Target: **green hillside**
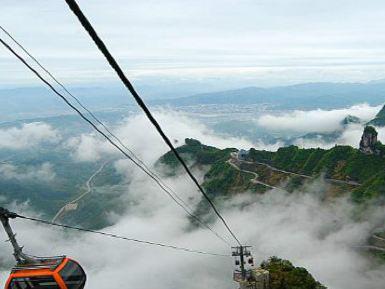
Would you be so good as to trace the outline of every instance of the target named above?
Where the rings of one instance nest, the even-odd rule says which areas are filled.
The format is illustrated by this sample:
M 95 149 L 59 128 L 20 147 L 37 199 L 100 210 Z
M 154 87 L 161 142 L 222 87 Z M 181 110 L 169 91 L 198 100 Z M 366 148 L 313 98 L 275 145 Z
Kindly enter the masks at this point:
M 320 149 L 301 149 L 295 146 L 281 148 L 276 152 L 259 151 L 251 149 L 249 155 L 250 160 L 258 162 L 264 162 L 280 169 L 312 176 L 315 176 L 324 173 L 326 177 L 346 181 L 352 181 L 362 184 L 352 192 L 353 199 L 357 201 L 363 201 L 374 197 L 385 196 L 385 158 L 372 154 L 370 155 L 364 154 L 357 149 L 347 146 L 336 146 L 328 150 Z
M 317 281 L 314 278 L 305 268 L 295 267 L 291 262 L 287 260 L 283 260 L 276 257 L 273 257 L 266 261 L 261 264 L 261 268 L 268 270 L 270 274 L 270 278 L 269 289 L 280 289 L 284 288 L 291 289 L 326 289 L 326 287 L 321 284 Z
M 363 153 L 359 150 L 348 146 L 336 146 L 330 149 L 302 149 L 295 146 L 287 146 L 279 149 L 275 152 L 251 149 L 246 160 L 251 162 L 267 164 L 275 168 L 285 171 L 316 177 L 322 174 L 328 179 L 340 180 L 355 185 L 352 193 L 352 197 L 357 203 L 385 196 L 385 158 L 381 155 Z M 203 186 L 212 197 L 225 197 L 235 193 L 243 192 L 247 190 L 258 191 L 258 186 L 249 181 L 254 177 L 252 174 L 239 171 L 229 164 L 230 154 L 236 149 L 226 149 L 222 150 L 201 144 L 198 140 L 187 139 L 185 144 L 177 149 L 192 166 L 205 166 L 210 165 L 204 179 Z M 173 168 L 174 172 L 179 166 L 174 155 L 170 152 L 162 157 L 159 162 Z M 378 143 L 379 148 L 384 146 Z
M 203 145 L 199 141 L 192 139 L 186 139 L 185 144 L 177 148 L 182 157 L 193 166 L 205 166 L 210 165 L 209 169 L 205 175 L 205 180 L 203 186 L 211 197 L 219 197 L 228 196 L 237 191 L 251 189 L 252 187 L 249 180 L 254 177 L 251 174 L 240 172 L 227 163 L 230 158 L 230 154 L 238 150 L 231 148 L 224 149 L 222 150 L 214 147 Z M 163 164 L 172 169 L 171 174 L 176 173 L 175 171 L 181 167 L 174 154 L 170 151 L 161 157 L 157 165 Z
M 36 168 L 45 163 L 49 163 L 52 167 L 55 177 L 48 180 L 32 178 L 20 179 L 16 177 L 5 177 L 3 173 L 0 176 L 0 205 L 4 206 L 8 206 L 14 203 L 19 204 L 28 203 L 34 211 L 38 212 L 47 219 L 51 219 L 58 211 L 61 207 L 71 200 L 75 199 L 86 191 L 86 183 L 90 176 L 101 166 L 102 162 L 77 162 L 68 156 L 69 152 L 60 148 L 55 148 L 50 146 L 32 150 L 21 150 L 16 154 L 12 154 L 3 150 L 0 154 L 0 159 L 5 159 L 7 155 L 12 155 L 8 162 L 1 164 L 0 169 L 7 165 L 15 168 L 20 175 L 27 173 L 32 168 Z M 69 224 L 84 225 L 86 227 L 99 229 L 104 227 L 108 218 L 103 217 L 109 211 L 121 211 L 117 195 L 114 199 L 115 194 L 121 194 L 125 191 L 119 186 L 123 183 L 122 177 L 116 173 L 115 169 L 110 162 L 91 184 L 94 189 L 92 195 L 83 199 L 79 204 L 80 211 L 70 213 L 72 215 L 62 221 L 64 221 Z M 114 189 L 114 194 L 110 193 L 112 186 Z
M 276 152 L 259 151 L 251 149 L 249 155 L 249 160 L 260 162 L 265 162 L 277 168 L 293 172 L 309 175 L 315 175 L 321 173 L 325 173 L 327 177 L 343 180 L 352 180 L 362 183 L 375 174 L 380 170 L 385 168 L 385 160 L 375 155 L 367 155 L 360 152 L 360 151 L 349 146 L 336 146 L 328 150 L 318 148 L 316 149 L 301 149 L 296 146 L 282 147 Z
M 201 144 L 198 140 L 190 139 L 185 139 L 185 144 L 177 148 L 177 151 L 183 156 L 186 161 L 191 161 L 198 164 L 205 165 L 212 164 L 218 161 L 224 161 L 229 159 L 231 151 L 232 153 L 238 150 L 232 148 L 221 150 L 217 148 Z M 170 151 L 161 157 L 158 163 L 162 163 L 175 168 L 179 166 L 179 162 L 173 153 Z
M 370 125 L 381 126 L 385 126 L 385 105 L 381 110 L 376 116 L 374 119 L 369 122 Z

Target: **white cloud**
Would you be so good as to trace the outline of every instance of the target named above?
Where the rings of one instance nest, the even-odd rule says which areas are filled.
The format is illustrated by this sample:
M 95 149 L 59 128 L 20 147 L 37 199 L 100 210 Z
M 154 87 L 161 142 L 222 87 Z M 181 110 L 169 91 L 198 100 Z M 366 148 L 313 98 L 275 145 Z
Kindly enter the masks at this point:
M 0 178 L 5 179 L 13 179 L 21 181 L 36 181 L 49 182 L 55 180 L 56 174 L 53 168 L 52 164 L 46 162 L 40 165 L 36 166 L 30 166 L 19 168 L 12 164 L 0 164 Z
M 349 145 L 353 147 L 358 148 L 359 147 L 359 143 L 364 130 L 364 125 L 350 125 L 343 131 L 342 135 L 338 138 L 337 143 L 338 144 L 345 145 Z
M 267 129 L 283 132 L 287 131 L 291 132 L 304 133 L 316 132 L 323 133 L 331 132 L 342 129 L 341 122 L 346 116 L 350 115 L 357 116 L 365 122 L 373 119 L 381 108 L 381 106 L 370 106 L 366 104 L 360 104 L 344 109 L 322 110 L 321 109 L 306 111 L 297 110 L 289 113 L 282 113 L 278 115 L 268 114 L 263 115 L 257 120 L 257 124 Z
M 385 143 L 385 127 L 376 127 L 376 129 L 378 133 L 378 140 L 381 141 L 384 145 Z
M 69 139 L 65 145 L 65 147 L 69 148 L 72 152 L 72 156 L 74 160 L 81 161 L 96 161 L 100 159 L 109 155 L 116 154 L 116 149 L 112 147 L 112 145 L 101 139 L 101 137 L 97 136 L 93 133 L 91 134 L 83 134 L 78 137 L 73 137 Z
M 3 129 L 0 129 L 0 149 L 23 149 L 33 147 L 39 145 L 44 142 L 54 143 L 58 141 L 60 137 L 59 133 L 49 125 L 45 123 L 39 122 L 35 122 L 31 123 L 26 123 L 19 127 L 15 127 Z
M 318 148 L 329 149 L 333 147 L 336 143 L 324 141 L 321 137 L 317 136 L 316 138 L 307 139 L 303 138 L 298 138 L 294 140 L 293 144 L 301 148 Z
M 383 268 L 370 267 L 370 262 L 353 247 L 362 244 L 372 227 L 373 219 L 368 217 L 368 221 L 354 222 L 350 219 L 351 206 L 345 199 L 327 204 L 321 202 L 317 195 L 321 191 L 324 184 L 318 181 L 299 192 L 288 194 L 277 190 L 264 195 L 255 195 L 244 194 L 236 197 L 221 209 L 224 216 L 239 238 L 246 244 L 253 245 L 253 251 L 257 262 L 274 255 L 289 259 L 296 265 L 305 267 L 320 281 L 330 288 L 337 289 L 381 289 L 385 275 Z M 198 289 L 205 288 L 234 288 L 235 284 L 232 280 L 233 260 L 228 258 L 194 255 L 167 249 L 126 242 L 94 235 L 63 231 L 42 225 L 35 225 L 22 220 L 12 221 L 21 244 L 26 245 L 27 252 L 43 255 L 67 254 L 81 262 L 88 274 L 88 284 L 86 288 L 122 288 L 128 285 L 140 289 L 155 289 L 178 288 Z M 126 195 L 120 201 L 129 205 L 134 201 L 136 205 L 113 226 L 105 229 L 105 231 L 136 238 L 151 240 L 198 249 L 228 254 L 231 250 L 207 230 L 185 231 L 188 222 L 182 210 L 172 202 L 146 179 L 137 175 L 131 175 L 131 183 Z M 177 180 L 167 180 L 186 200 L 192 197 L 191 205 L 197 204 L 199 196 L 193 186 L 182 177 Z M 11 249 L 4 243 L 2 250 L 7 266 L 12 266 Z M 227 236 L 221 222 L 212 225 L 215 230 Z M 0 273 L 0 280 L 6 279 L 6 269 Z
M 358 148 L 364 130 L 365 124 L 352 124 L 348 125 L 334 141 L 327 141 L 323 139 L 320 135 L 314 138 L 303 138 L 301 137 L 294 140 L 294 144 L 302 148 L 318 148 L 316 147 L 327 149 L 331 148 L 336 145 L 348 145 L 353 147 Z M 385 127 L 376 127 L 378 134 L 378 140 L 385 144 Z
M 214 146 L 220 148 L 234 147 L 241 148 L 249 148 L 254 146 L 261 147 L 265 146 L 262 142 L 254 144 L 246 139 L 218 135 L 197 120 L 187 117 L 182 113 L 169 110 L 165 111 L 161 110 L 154 113 L 155 118 L 158 120 L 165 132 L 176 146 L 184 144 L 185 138 L 194 138 L 200 140 L 205 144 Z M 154 163 L 160 155 L 165 153 L 169 150 L 155 129 L 143 114 L 138 114 L 127 119 L 114 129 L 114 134 L 118 136 L 126 146 L 147 163 Z M 92 134 L 86 134 L 79 137 L 72 138 L 66 145 L 72 150 L 74 158 L 80 161 L 95 161 L 103 157 L 109 157 L 119 155 L 114 147 L 106 141 Z M 271 147 L 277 149 L 277 145 Z
M 346 199 L 324 204 L 319 197 L 325 185 L 322 181 L 317 181 L 298 192 L 290 194 L 274 190 L 264 195 L 246 194 L 236 196 L 220 209 L 231 227 L 243 242 L 254 246 L 253 251 L 257 262 L 274 255 L 289 259 L 296 265 L 305 267 L 321 282 L 332 289 L 381 289 L 385 278 L 384 268 L 376 268 L 353 247 L 364 242 L 377 220 L 373 215 L 358 223 L 350 220 L 352 207 Z M 106 238 L 101 236 L 64 231 L 46 226 L 32 224 L 23 220 L 12 221 L 21 244 L 26 245 L 26 252 L 38 255 L 49 255 L 66 254 L 80 261 L 86 269 L 88 276 L 87 288 L 124 288 L 128 286 L 140 289 L 158 289 L 181 288 L 191 289 L 212 288 L 230 289 L 237 285 L 232 281 L 233 259 L 196 255 Z M 117 171 L 127 178 L 127 192 L 117 201 L 127 207 L 127 212 L 118 218 L 118 222 L 104 231 L 140 239 L 150 240 L 219 253 L 230 253 L 230 249 L 207 230 L 187 231 L 188 221 L 183 210 L 173 203 L 155 184 L 126 161 L 119 160 L 115 165 Z M 198 122 L 177 112 L 156 112 L 156 116 L 172 140 L 177 139 L 181 144 L 186 136 L 201 139 L 204 143 L 221 147 L 250 147 L 256 145 L 242 139 L 218 136 Z M 168 150 L 143 115 L 138 115 L 128 119 L 115 129 L 116 134 L 146 162 L 152 163 Z M 67 143 L 77 159 L 93 161 L 99 158 L 111 157 L 116 151 L 102 140 L 92 135 L 84 135 Z M 201 197 L 189 179 L 184 175 L 177 178 L 164 180 L 193 207 L 200 202 Z M 2 244 L 3 265 L 9 269 L 13 264 L 11 252 L 8 244 Z M 211 226 L 218 232 L 231 240 L 220 221 Z M 0 269 L 0 283 L 4 283 L 8 269 Z M 14 209 L 26 215 L 34 214 L 24 207 Z M 384 218 L 383 210 L 372 214 Z M 347 142 L 357 136 L 344 136 Z M 203 172 L 194 172 L 201 180 Z M 12 174 L 13 169 L 9 167 L 5 171 Z M 0 239 L 5 237 L 0 229 Z
M 252 245 L 257 263 L 272 255 L 290 259 L 295 265 L 305 267 L 321 282 L 333 289 L 380 289 L 385 277 L 383 268 L 374 268 L 367 259 L 358 253 L 353 247 L 364 241 L 376 220 L 370 216 L 361 222 L 354 222 L 350 219 L 352 206 L 345 200 L 322 204 L 319 197 L 325 185 L 322 181 L 317 181 L 300 192 L 289 194 L 275 190 L 265 195 L 245 194 L 236 196 L 221 209 L 226 220 L 242 242 Z M 232 281 L 233 259 L 202 256 L 106 238 L 102 236 L 63 231 L 58 229 L 34 224 L 21 220 L 12 221 L 21 244 L 26 245 L 26 251 L 36 255 L 49 255 L 66 254 L 80 261 L 88 273 L 88 288 L 124 288 L 128 286 L 140 289 L 158 289 L 181 288 L 191 289 L 212 288 L 230 289 L 237 285 Z M 116 170 L 127 179 L 127 192 L 116 201 L 128 209 L 123 216 L 115 216 L 116 224 L 103 230 L 134 238 L 156 241 L 203 250 L 228 254 L 231 250 L 206 229 L 187 231 L 189 223 L 184 211 L 174 203 L 154 183 L 136 169 L 132 170 L 132 164 L 125 159 L 115 163 Z M 221 147 L 238 146 L 247 148 L 254 145 L 244 140 L 218 136 L 198 122 L 174 112 L 157 112 L 156 116 L 172 140 L 176 139 L 181 143 L 186 136 L 202 139 L 205 143 Z M 128 119 L 115 130 L 118 136 L 146 162 L 153 163 L 167 149 L 142 114 Z M 72 147 L 79 158 L 93 160 L 95 154 L 102 158 L 115 151 L 93 135 L 85 135 L 76 140 Z M 164 179 L 193 208 L 199 203 L 201 196 L 188 178 L 183 174 L 176 179 Z M 6 268 L 10 268 L 13 263 L 10 247 L 3 243 L 2 251 Z M 222 235 L 231 240 L 220 221 L 211 226 Z M 0 282 L 5 281 L 8 269 L 0 271 Z M 15 208 L 25 214 L 33 214 L 24 208 Z M 203 173 L 193 172 L 201 179 Z M 0 230 L 0 238 L 5 238 L 4 233 Z M 383 210 L 379 215 L 384 216 Z
M 298 192 L 292 195 L 275 192 L 259 197 L 259 201 L 250 202 L 250 198 L 245 201 L 250 204 L 240 215 L 236 210 L 226 217 L 238 225 L 255 219 L 250 232 L 243 232 L 243 241 L 253 245 L 259 259 L 272 255 L 277 255 L 291 260 L 295 263 L 308 269 L 311 274 L 329 288 L 370 288 L 377 289 L 383 281 L 385 276 L 382 268 L 370 269 L 370 261 L 364 258 L 355 247 L 365 243 L 367 236 L 375 221 L 369 217 L 368 220 L 355 223 L 350 219 L 352 206 L 345 200 L 339 200 L 328 203 L 321 202 L 316 196 L 324 187 L 323 183 L 315 182 L 312 186 L 305 188 L 302 193 Z M 241 201 L 245 202 L 242 196 Z

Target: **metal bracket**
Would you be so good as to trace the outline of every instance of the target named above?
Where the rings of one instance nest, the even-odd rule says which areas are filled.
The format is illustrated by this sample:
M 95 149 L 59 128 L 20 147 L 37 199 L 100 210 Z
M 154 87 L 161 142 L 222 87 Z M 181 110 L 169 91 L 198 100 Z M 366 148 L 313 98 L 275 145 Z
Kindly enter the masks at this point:
M 11 212 L 8 210 L 2 207 L 0 207 L 0 218 L 13 219 L 14 219 L 18 217 L 18 214 Z
M 9 239 L 8 241 L 11 243 L 14 250 L 13 254 L 18 264 L 23 264 L 31 262 L 35 262 L 36 260 L 23 253 L 23 247 L 19 245 L 16 239 L 16 234 L 14 234 L 11 227 L 9 223 L 9 219 L 14 219 L 18 217 L 19 216 L 15 213 L 11 212 L 4 208 L 0 207 L 0 220 Z

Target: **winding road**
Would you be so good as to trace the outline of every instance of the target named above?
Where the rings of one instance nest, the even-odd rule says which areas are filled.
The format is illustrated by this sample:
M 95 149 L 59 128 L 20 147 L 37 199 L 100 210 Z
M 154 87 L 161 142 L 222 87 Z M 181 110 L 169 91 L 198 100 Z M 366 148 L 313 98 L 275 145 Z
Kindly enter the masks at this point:
M 385 238 L 384 238 L 376 233 L 372 234 L 370 239 L 369 241 L 369 245 L 363 246 L 362 247 L 362 248 L 372 250 L 378 251 L 385 252 Z
M 232 159 L 236 159 L 237 162 L 242 163 L 253 164 L 262 165 L 273 171 L 274 171 L 295 176 L 303 177 L 304 178 L 311 179 L 314 177 L 312 176 L 302 174 L 279 169 L 270 165 L 269 164 L 255 161 L 253 162 L 239 159 L 238 154 L 236 153 L 231 153 L 230 163 Z M 347 181 L 329 178 L 325 178 L 326 181 L 332 182 L 340 184 L 344 184 L 354 186 L 360 186 L 361 184 L 357 182 L 353 181 Z M 249 171 L 247 172 L 251 173 L 253 172 Z
M 385 238 L 383 238 L 375 234 L 373 234 L 372 237 L 373 238 L 381 241 L 384 242 L 385 245 Z
M 258 162 L 254 162 L 240 159 L 237 153 L 231 153 L 231 158 L 226 162 L 239 171 L 252 174 L 256 177 L 250 181 L 256 184 L 260 184 L 272 189 L 276 189 L 277 187 L 272 186 L 268 184 L 262 182 L 258 180 L 258 175 L 256 172 L 242 169 L 240 168 L 240 164 L 244 163 L 247 164 L 252 164 L 261 165 L 266 167 L 271 170 L 289 175 L 302 177 L 307 179 L 311 179 L 314 177 L 307 175 L 301 174 L 287 171 L 276 168 L 266 163 Z M 354 248 L 365 250 L 368 250 L 381 252 L 385 252 L 385 237 L 380 236 L 376 234 L 372 234 L 370 238 L 373 240 L 366 245 L 354 246 Z M 325 180 L 329 182 L 333 182 L 339 184 L 344 184 L 354 186 L 360 186 L 361 184 L 357 182 L 353 181 L 348 181 L 326 178 Z
M 67 203 L 62 207 L 59 210 L 52 220 L 52 222 L 58 222 L 56 221 L 63 217 L 63 215 L 70 211 L 75 211 L 78 207 L 78 202 L 91 192 L 92 190 L 91 182 L 104 168 L 108 162 L 109 161 L 106 161 L 94 172 L 86 182 L 86 191 L 75 199 Z
M 231 161 L 234 159 L 230 159 L 226 162 L 229 164 L 234 168 L 239 171 L 247 173 L 254 175 L 254 178 L 250 181 L 255 184 L 259 184 L 267 187 L 271 189 L 276 189 L 277 187 L 272 186 L 268 184 L 262 182 L 258 180 L 258 174 L 256 172 L 240 169 L 236 164 Z

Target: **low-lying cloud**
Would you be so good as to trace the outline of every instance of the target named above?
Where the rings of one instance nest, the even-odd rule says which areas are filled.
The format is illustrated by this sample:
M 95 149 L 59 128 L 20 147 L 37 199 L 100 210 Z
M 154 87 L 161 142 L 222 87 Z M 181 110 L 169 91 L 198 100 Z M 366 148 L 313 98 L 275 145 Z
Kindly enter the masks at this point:
M 70 138 L 65 145 L 65 146 L 71 150 L 72 158 L 78 161 L 97 161 L 104 157 L 108 155 L 113 155 L 117 153 L 116 149 L 109 143 L 103 139 L 99 136 L 98 136 L 93 133 L 89 134 L 82 134 L 81 136 L 75 137 Z
M 56 176 L 54 169 L 52 164 L 47 162 L 40 165 L 34 166 L 29 166 L 20 168 L 10 163 L 0 164 L 0 179 L 11 180 L 11 179 L 19 181 L 36 181 L 49 182 L 54 180 Z
M 321 180 L 317 180 L 290 194 L 280 190 L 273 190 L 261 195 L 242 193 L 223 204 L 221 211 L 230 226 L 244 244 L 253 245 L 253 252 L 257 263 L 273 255 L 289 259 L 296 265 L 305 267 L 317 279 L 331 289 L 382 289 L 385 278 L 385 268 L 374 266 L 356 247 L 364 243 L 371 230 L 385 219 L 383 210 L 375 210 L 362 221 L 352 221 L 352 206 L 346 198 L 326 203 L 322 201 L 326 184 Z M 51 255 L 66 254 L 81 262 L 88 274 L 87 288 L 99 289 L 110 288 L 162 289 L 177 288 L 195 289 L 210 288 L 233 288 L 238 285 L 232 281 L 233 258 L 189 254 L 174 250 L 111 239 L 102 236 L 64 231 L 60 229 L 32 223 L 22 220 L 14 220 L 13 224 L 21 244 L 26 245 L 26 252 L 37 255 Z M 155 241 L 207 251 L 229 254 L 230 248 L 205 229 L 187 230 L 189 222 L 184 211 L 174 203 L 150 180 L 127 160 L 115 161 L 115 169 L 127 180 L 127 191 L 117 201 L 128 209 L 120 216 L 110 212 L 117 223 L 103 230 L 109 232 L 140 239 Z M 118 136 L 146 162 L 153 163 L 167 149 L 144 117 L 139 115 L 128 119 L 114 130 Z M 226 138 L 215 135 L 203 125 L 177 114 L 158 112 L 157 117 L 170 136 L 181 144 L 185 137 L 194 137 L 208 144 L 220 147 L 250 147 L 256 145 L 242 139 Z M 75 159 L 93 161 L 99 158 L 117 156 L 104 140 L 91 135 L 84 135 L 67 143 Z M 202 198 L 185 174 L 164 180 L 192 207 L 196 206 Z M 3 267 L 0 271 L 0 283 L 3 284 L 13 263 L 10 244 L 2 244 Z M 219 221 L 212 224 L 213 229 L 233 241 Z M 10 208 L 27 215 L 35 215 L 28 206 Z M 0 238 L 6 239 L 4 233 L 0 229 Z M 203 172 L 194 172 L 200 179 Z
M 348 145 L 353 147 L 358 148 L 365 126 L 365 124 L 352 124 L 345 127 L 334 140 L 325 140 L 320 134 L 312 138 L 306 138 L 302 137 L 296 138 L 293 142 L 293 144 L 298 146 L 302 148 L 321 148 L 328 149 L 333 147 L 336 145 Z M 378 140 L 385 144 L 385 127 L 376 127 L 378 134 Z
M 239 138 L 218 135 L 201 123 L 180 113 L 173 111 L 158 111 L 153 114 L 171 140 L 177 146 L 184 144 L 185 138 L 194 138 L 200 140 L 205 144 L 214 146 L 219 148 L 236 147 L 241 148 L 260 147 L 264 146 L 263 142 L 255 144 L 244 138 Z M 155 162 L 161 154 L 165 153 L 169 150 L 153 126 L 143 114 L 138 114 L 125 120 L 114 129 L 114 134 L 118 136 L 127 147 L 138 155 L 143 160 L 149 163 Z M 117 150 L 104 139 L 94 134 L 85 134 L 73 138 L 67 142 L 67 147 L 71 149 L 73 158 L 79 161 L 96 161 L 104 157 L 118 156 Z
M 258 125 L 270 130 L 273 133 L 279 133 L 291 137 L 290 143 L 298 146 L 302 148 L 321 148 L 328 149 L 338 145 L 348 145 L 356 148 L 359 147 L 360 140 L 366 123 L 373 119 L 383 106 L 370 106 L 366 104 L 361 104 L 343 109 L 302 111 L 298 110 L 291 112 L 283 113 L 276 115 L 270 113 L 262 115 L 257 121 Z M 349 116 L 355 116 L 360 119 L 360 123 L 348 123 L 343 124 L 343 120 Z M 385 128 L 377 127 L 378 135 L 378 139 L 385 143 Z M 278 142 L 269 150 L 275 150 L 274 146 L 282 146 L 282 143 Z
M 58 132 L 48 124 L 40 122 L 35 122 L 31 123 L 25 123 L 19 127 L 15 127 L 0 129 L 0 149 L 14 149 L 12 150 L 23 149 L 39 145 L 44 142 L 53 143 L 57 142 L 59 140 L 60 136 Z
M 341 121 L 346 117 L 350 115 L 358 117 L 364 122 L 366 122 L 374 118 L 376 114 L 380 111 L 381 106 L 370 106 L 366 104 L 362 104 L 343 109 L 323 110 L 321 109 L 306 111 L 297 110 L 292 112 L 282 113 L 278 115 L 272 114 L 266 114 L 261 116 L 257 121 L 258 125 L 270 130 L 283 132 L 284 131 L 299 133 L 308 133 L 315 132 L 324 133 L 337 131 L 343 128 Z
M 221 211 L 233 230 L 245 244 L 253 245 L 253 250 L 257 263 L 273 255 L 289 259 L 296 265 L 305 267 L 319 280 L 329 288 L 338 289 L 382 289 L 385 273 L 384 268 L 374 268 L 356 247 L 363 243 L 378 219 L 378 213 L 367 217 L 366 221 L 356 222 L 351 221 L 351 205 L 346 199 L 326 204 L 321 201 L 320 194 L 324 185 L 323 181 L 317 181 L 302 190 L 291 194 L 276 190 L 271 191 L 264 195 L 243 193 L 225 204 Z M 30 253 L 43 255 L 68 254 L 81 262 L 88 273 L 88 288 L 100 289 L 105 288 L 124 288 L 128 286 L 140 289 L 157 289 L 180 288 L 196 289 L 207 288 L 233 288 L 237 285 L 232 280 L 233 262 L 232 258 L 197 255 L 161 248 L 115 240 L 95 235 L 64 232 L 58 229 L 17 220 L 12 221 L 21 243 L 25 245 Z M 201 229 L 186 231 L 188 220 L 182 210 L 149 181 L 137 175 L 130 175 L 131 183 L 126 194 L 120 200 L 129 206 L 133 198 L 137 203 L 130 212 L 120 217 L 117 224 L 104 230 L 135 238 L 151 240 L 214 252 L 229 254 L 230 249 L 207 230 Z M 196 191 L 185 178 L 167 179 L 186 201 L 192 198 L 191 205 L 196 204 L 199 199 Z M 9 246 L 4 245 L 5 263 L 10 267 L 13 261 Z M 231 239 L 220 222 L 216 222 L 212 228 Z M 4 281 L 7 275 L 7 269 L 0 274 L 0 280 Z M 23 208 L 24 214 L 34 214 Z

